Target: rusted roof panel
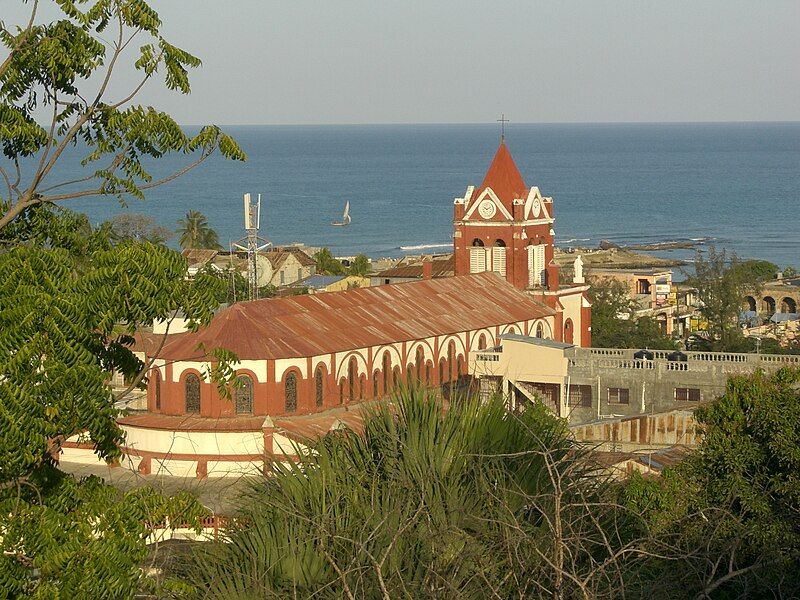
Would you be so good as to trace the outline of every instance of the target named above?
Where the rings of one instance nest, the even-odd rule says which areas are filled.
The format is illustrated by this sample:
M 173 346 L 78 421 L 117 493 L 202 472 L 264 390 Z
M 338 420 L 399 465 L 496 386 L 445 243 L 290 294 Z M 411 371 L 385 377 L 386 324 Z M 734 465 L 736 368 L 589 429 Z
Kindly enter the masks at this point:
M 553 310 L 534 300 L 492 272 L 454 277 L 348 290 L 323 294 L 269 299 L 238 303 L 219 313 L 206 328 L 198 332 L 178 335 L 165 346 L 159 356 L 173 360 L 200 360 L 211 351 L 216 348 L 230 349 L 242 360 L 259 360 L 310 356 L 467 331 L 553 315 Z

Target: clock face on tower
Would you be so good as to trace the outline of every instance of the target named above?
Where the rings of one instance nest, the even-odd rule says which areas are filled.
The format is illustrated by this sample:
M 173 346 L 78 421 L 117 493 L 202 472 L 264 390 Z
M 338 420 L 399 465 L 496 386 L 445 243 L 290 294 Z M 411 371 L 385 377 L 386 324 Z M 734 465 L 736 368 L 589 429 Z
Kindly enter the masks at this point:
M 481 217 L 485 219 L 491 219 L 495 214 L 497 209 L 495 203 L 488 199 L 484 199 L 478 207 L 478 211 Z
M 540 214 L 541 210 L 541 205 L 540 201 L 537 197 L 533 202 L 532 207 L 532 211 L 534 218 L 538 218 Z

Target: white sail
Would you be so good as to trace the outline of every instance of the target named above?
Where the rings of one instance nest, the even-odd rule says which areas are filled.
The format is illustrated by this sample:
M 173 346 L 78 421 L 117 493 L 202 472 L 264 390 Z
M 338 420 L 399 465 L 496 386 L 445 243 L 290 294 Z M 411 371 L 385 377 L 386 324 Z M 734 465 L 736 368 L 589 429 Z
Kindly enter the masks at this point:
M 349 201 L 347 201 L 345 207 L 342 219 L 342 222 L 347 224 L 351 223 L 351 218 L 349 212 L 350 212 L 350 208 Z

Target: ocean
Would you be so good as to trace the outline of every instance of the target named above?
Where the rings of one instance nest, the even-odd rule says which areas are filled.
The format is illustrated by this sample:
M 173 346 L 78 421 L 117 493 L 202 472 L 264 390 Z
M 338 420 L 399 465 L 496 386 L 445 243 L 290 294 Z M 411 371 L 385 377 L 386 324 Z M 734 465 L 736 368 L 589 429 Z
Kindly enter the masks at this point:
M 66 206 L 86 213 L 95 224 L 123 211 L 146 213 L 171 229 L 189 209 L 204 212 L 224 245 L 243 237 L 242 193 L 262 194 L 261 235 L 277 245 L 295 242 L 328 247 L 337 255 L 399 256 L 406 253 L 443 252 L 451 246 L 453 198 L 463 195 L 468 185 L 479 185 L 500 141 L 497 125 L 377 125 L 373 126 L 258 126 L 225 128 L 246 151 L 250 159 L 244 164 L 213 158 L 180 179 L 148 192 L 146 201 L 130 200 L 126 209 L 110 198 L 72 200 Z M 736 252 L 740 257 L 766 259 L 783 266 L 800 267 L 800 123 L 682 124 L 514 124 L 506 126 L 506 141 L 527 184 L 554 198 L 556 243 L 563 246 L 595 246 L 603 239 L 623 244 L 701 239 Z M 331 221 L 338 220 L 348 199 L 353 220 L 351 227 L 331 227 Z M 181 165 L 183 157 L 170 157 L 158 166 L 156 174 Z M 693 251 L 658 252 L 661 256 L 692 257 Z M 76 164 L 64 164 L 61 175 L 72 175 Z

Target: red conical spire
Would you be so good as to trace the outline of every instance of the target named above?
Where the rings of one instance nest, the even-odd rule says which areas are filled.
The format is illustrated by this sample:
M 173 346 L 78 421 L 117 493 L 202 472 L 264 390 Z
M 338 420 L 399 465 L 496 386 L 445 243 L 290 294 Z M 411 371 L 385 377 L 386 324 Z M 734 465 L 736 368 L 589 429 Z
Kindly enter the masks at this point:
M 501 141 L 500 145 L 478 191 L 479 196 L 488 186 L 506 206 L 510 206 L 514 199 L 527 197 L 528 189 L 504 141 Z

